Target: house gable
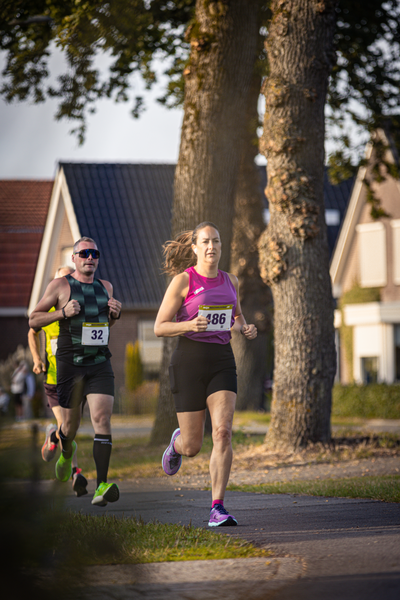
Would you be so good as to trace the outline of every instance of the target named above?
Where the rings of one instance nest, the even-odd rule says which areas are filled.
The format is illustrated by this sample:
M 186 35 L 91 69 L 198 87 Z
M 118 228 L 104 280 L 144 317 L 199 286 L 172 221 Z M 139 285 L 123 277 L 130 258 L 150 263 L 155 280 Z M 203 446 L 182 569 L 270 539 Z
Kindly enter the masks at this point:
M 64 247 L 72 246 L 74 240 L 79 239 L 80 232 L 63 170 L 61 167 L 57 173 L 50 202 L 47 218 L 35 274 L 28 310 L 29 314 L 35 308 L 42 296 L 48 284 L 54 276 L 58 267 L 65 265 L 65 260 L 62 252 Z
M 400 285 L 395 283 L 396 273 L 395 249 L 400 241 L 397 237 L 397 223 L 400 217 L 400 188 L 399 181 L 387 174 L 385 180 L 379 183 L 373 182 L 373 189 L 383 209 L 391 216 L 374 220 L 371 216 L 371 206 L 367 201 L 367 190 L 363 180 L 366 176 L 370 177 L 371 163 L 374 159 L 373 144 L 367 144 L 366 157 L 369 162 L 366 166 L 360 168 L 357 177 L 333 256 L 330 269 L 334 296 L 339 297 L 358 283 L 363 287 L 370 287 L 374 285 L 374 278 L 371 274 L 370 280 L 362 275 L 367 269 L 381 271 L 380 277 L 375 277 L 377 287 L 381 287 L 382 301 L 393 301 L 400 300 Z M 389 145 L 388 139 L 382 129 L 376 133 Z M 391 150 L 388 148 L 386 160 L 396 162 Z

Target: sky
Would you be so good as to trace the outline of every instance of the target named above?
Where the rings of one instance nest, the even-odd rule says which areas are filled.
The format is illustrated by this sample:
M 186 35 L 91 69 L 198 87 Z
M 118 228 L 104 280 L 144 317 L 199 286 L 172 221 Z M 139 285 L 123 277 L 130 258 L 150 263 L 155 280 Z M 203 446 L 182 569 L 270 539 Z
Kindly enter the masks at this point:
M 8 104 L 0 98 L 0 179 L 49 179 L 54 178 L 58 161 L 135 162 L 176 163 L 178 158 L 183 111 L 179 109 L 168 110 L 155 100 L 161 95 L 162 88 L 160 84 L 157 89 L 143 92 L 147 109 L 138 120 L 130 115 L 131 104 L 125 102 L 117 104 L 112 100 L 102 100 L 96 104 L 97 113 L 89 116 L 85 143 L 82 147 L 78 145 L 77 138 L 68 132 L 76 125 L 66 120 L 56 121 L 54 117 L 57 107 L 57 100 L 48 100 L 44 103 L 38 104 L 24 102 Z M 54 52 L 50 62 L 50 70 L 54 76 L 63 72 L 63 59 Z M 139 94 L 141 85 L 138 79 L 134 92 L 135 96 Z M 4 64 L 4 56 L 0 56 L 0 69 Z M 100 68 L 104 68 L 108 61 L 98 63 Z
M 80 147 L 76 137 L 68 132 L 77 124 L 66 120 L 56 121 L 54 117 L 57 109 L 57 99 L 47 100 L 43 103 L 23 102 L 8 104 L 0 97 L 0 179 L 54 179 L 58 161 L 161 163 L 176 163 L 178 159 L 181 127 L 183 115 L 182 109 L 167 109 L 156 100 L 162 95 L 163 89 L 162 81 L 150 91 L 144 90 L 139 77 L 136 76 L 133 96 L 143 94 L 147 108 L 138 120 L 130 115 L 130 103 L 116 103 L 110 99 L 97 102 L 95 114 L 88 117 L 85 143 Z M 58 74 L 64 73 L 65 65 L 61 53 L 53 50 L 49 65 L 51 76 L 50 83 L 54 83 Z M 100 70 L 106 70 L 110 60 L 104 55 L 98 59 L 96 64 Z M 4 66 L 4 54 L 0 53 L 0 71 Z M 259 155 L 257 164 L 266 164 L 265 158 Z M 260 99 L 259 110 L 263 113 L 263 103 Z

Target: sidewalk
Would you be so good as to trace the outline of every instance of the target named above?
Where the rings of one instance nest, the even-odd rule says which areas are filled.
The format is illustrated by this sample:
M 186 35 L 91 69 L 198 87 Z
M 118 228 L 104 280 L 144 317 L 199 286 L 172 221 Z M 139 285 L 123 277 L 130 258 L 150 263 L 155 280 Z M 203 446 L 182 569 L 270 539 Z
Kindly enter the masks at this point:
M 228 492 L 225 503 L 230 512 L 238 519 L 238 528 L 218 528 L 217 533 L 236 536 L 272 550 L 274 556 L 267 561 L 242 559 L 232 562 L 216 561 L 167 563 L 142 566 L 114 566 L 89 569 L 90 598 L 95 600 L 139 598 L 190 600 L 253 600 L 273 598 L 277 600 L 312 600 L 320 598 L 328 600 L 397 600 L 400 596 L 400 505 L 360 499 L 325 498 L 289 495 L 270 495 Z M 119 501 L 103 509 L 90 505 L 95 482 L 90 482 L 88 495 L 77 499 L 67 490 L 65 509 L 94 515 L 107 514 L 119 517 L 136 517 L 148 522 L 155 520 L 165 523 L 176 523 L 198 527 L 207 527 L 210 499 L 210 492 L 175 484 L 173 477 L 119 482 L 121 496 Z

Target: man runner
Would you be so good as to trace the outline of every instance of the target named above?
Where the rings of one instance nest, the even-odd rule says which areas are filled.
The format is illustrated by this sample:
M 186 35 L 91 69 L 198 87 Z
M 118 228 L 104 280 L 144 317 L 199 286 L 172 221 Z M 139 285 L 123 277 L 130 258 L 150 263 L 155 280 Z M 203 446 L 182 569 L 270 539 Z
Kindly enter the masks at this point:
M 40 353 L 40 328 L 36 331 L 30 327 L 28 334 L 28 342 L 31 352 L 33 360 L 33 372 L 38 375 L 45 372 L 45 379 L 44 386 L 48 404 L 52 411 L 57 422 L 57 426 L 52 423 L 47 426 L 45 440 L 41 452 L 43 460 L 47 462 L 51 461 L 56 455 L 58 446 L 59 439 L 57 435 L 57 430 L 61 427 L 62 421 L 61 409 L 59 405 L 56 386 L 57 381 L 56 354 L 59 332 L 59 321 L 55 322 L 43 328 L 45 335 L 45 364 L 42 360 Z M 78 466 L 76 450 L 72 459 L 72 487 L 75 493 L 78 497 L 87 494 L 87 480 L 82 474 L 82 470 Z M 71 267 L 65 266 L 58 269 L 55 275 L 55 279 L 71 274 L 75 271 Z M 55 310 L 53 306 L 50 312 Z
M 72 259 L 76 269 L 73 274 L 50 282 L 41 300 L 30 316 L 29 324 L 32 329 L 42 328 L 58 320 L 60 327 L 57 352 L 57 392 L 62 415 L 62 424 L 58 432 L 62 448 L 61 456 L 56 464 L 56 477 L 61 481 L 66 481 L 71 477 L 72 469 L 71 463 L 76 446 L 74 439 L 80 423 L 82 398 L 86 395 L 95 434 L 93 448 L 93 452 L 97 473 L 97 488 L 91 504 L 102 506 L 119 499 L 119 489 L 115 483 L 107 484 L 107 477 L 112 445 L 111 420 L 114 398 L 114 376 L 110 361 L 111 354 L 108 347 L 110 328 L 121 315 L 121 303 L 113 297 L 113 287 L 111 283 L 94 277 L 101 256 L 96 243 L 92 238 L 82 237 L 74 245 Z M 52 307 L 56 308 L 53 312 L 49 312 Z

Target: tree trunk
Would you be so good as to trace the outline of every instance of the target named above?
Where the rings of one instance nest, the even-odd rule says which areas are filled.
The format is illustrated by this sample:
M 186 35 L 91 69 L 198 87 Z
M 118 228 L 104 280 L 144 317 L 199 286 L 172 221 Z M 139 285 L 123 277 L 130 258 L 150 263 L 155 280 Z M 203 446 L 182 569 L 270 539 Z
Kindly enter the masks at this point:
M 242 151 L 240 143 L 245 122 L 243 118 L 253 69 L 258 36 L 259 1 L 223 0 L 214 3 L 209 0 L 196 0 L 195 21 L 188 28 L 186 38 L 191 44 L 190 60 L 185 70 L 185 88 L 184 111 L 179 158 L 175 173 L 172 219 L 172 235 L 192 228 L 202 221 L 212 221 L 218 226 L 222 242 L 222 255 L 219 267 L 226 272 L 229 268 L 236 178 Z M 168 440 L 174 425 L 164 417 L 172 411 L 159 408 L 157 415 L 152 437 L 153 443 Z M 167 377 L 161 374 L 159 403 L 169 403 L 172 408 L 172 398 Z M 170 345 L 167 339 L 165 353 Z M 163 367 L 170 361 L 166 360 Z
M 222 243 L 222 253 L 220 268 L 225 271 L 229 270 L 235 188 L 242 151 L 241 142 L 245 121 L 244 116 L 255 58 L 258 39 L 258 25 L 259 3 L 245 0 L 229 0 L 214 2 L 207 0 L 197 0 L 195 23 L 190 26 L 186 36 L 191 45 L 190 61 L 185 70 L 185 90 L 184 111 L 179 158 L 175 174 L 172 230 L 174 234 L 193 227 L 205 220 L 212 221 L 219 227 Z
M 242 311 L 248 323 L 254 323 L 259 331 L 256 340 L 249 341 L 239 333 L 233 332 L 232 345 L 236 360 L 238 377 L 238 390 L 236 406 L 237 410 L 257 410 L 264 407 L 264 384 L 267 374 L 267 359 L 268 339 L 272 334 L 272 296 L 269 287 L 262 282 L 258 265 L 259 257 L 257 243 L 264 228 L 263 221 L 263 193 L 259 168 L 255 163 L 255 158 L 258 153 L 257 127 L 258 123 L 258 101 L 261 85 L 261 76 L 254 72 L 249 92 L 246 114 L 246 124 L 242 146 L 242 156 L 238 176 L 235 203 L 235 215 L 233 227 L 233 238 L 231 250 L 231 272 L 238 277 L 240 289 L 240 299 Z
M 156 417 L 151 434 L 150 445 L 165 444 L 169 443 L 172 432 L 178 427 L 178 423 L 172 394 L 170 390 L 169 377 L 169 372 L 168 368 L 170 363 L 170 359 L 177 343 L 177 338 L 165 338 L 163 346 L 163 353 L 162 362 L 160 370 L 160 394 L 157 406 Z
M 324 151 L 324 108 L 329 74 L 334 61 L 333 34 L 335 23 L 335 2 L 331 0 L 272 0 L 272 18 L 266 45 L 271 72 L 264 85 L 266 108 L 261 148 L 268 160 L 268 180 L 267 195 L 270 207 L 270 224 L 260 240 L 260 265 L 263 278 L 271 287 L 274 301 L 275 360 L 271 423 L 266 440 L 271 447 L 283 447 L 289 450 L 305 446 L 310 442 L 327 442 L 330 438 L 331 393 L 336 367 L 333 320 L 333 303 L 329 273 L 329 257 L 324 214 L 323 185 Z

